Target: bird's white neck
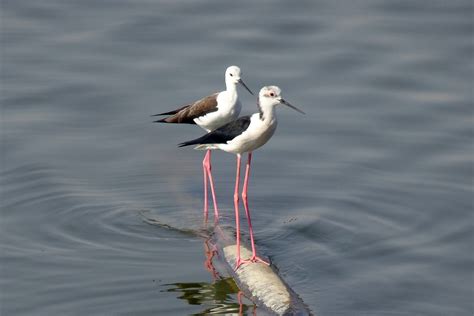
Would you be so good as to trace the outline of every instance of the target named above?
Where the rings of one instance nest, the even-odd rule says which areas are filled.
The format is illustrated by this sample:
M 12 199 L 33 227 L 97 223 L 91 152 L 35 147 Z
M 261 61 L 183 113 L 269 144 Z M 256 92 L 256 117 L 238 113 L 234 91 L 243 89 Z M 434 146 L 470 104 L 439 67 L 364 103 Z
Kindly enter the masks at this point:
M 264 122 L 273 122 L 277 120 L 275 106 L 271 104 L 268 104 L 264 102 L 258 102 L 259 114 L 260 119 Z
M 237 91 L 237 87 L 236 83 L 231 81 L 232 80 L 226 80 L 226 93 L 227 97 L 232 104 L 236 102 L 237 102 L 238 96 Z
M 226 91 L 230 93 L 236 93 L 237 91 L 237 84 L 234 82 L 230 80 L 226 80 Z

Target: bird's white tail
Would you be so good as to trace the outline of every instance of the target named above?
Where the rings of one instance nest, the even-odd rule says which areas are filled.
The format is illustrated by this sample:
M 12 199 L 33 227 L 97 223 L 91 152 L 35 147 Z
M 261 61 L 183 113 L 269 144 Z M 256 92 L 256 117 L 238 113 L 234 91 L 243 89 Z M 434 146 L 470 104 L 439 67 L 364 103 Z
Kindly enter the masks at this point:
M 215 145 L 211 144 L 200 144 L 193 148 L 196 150 L 204 150 L 213 149 L 217 149 L 219 148 Z

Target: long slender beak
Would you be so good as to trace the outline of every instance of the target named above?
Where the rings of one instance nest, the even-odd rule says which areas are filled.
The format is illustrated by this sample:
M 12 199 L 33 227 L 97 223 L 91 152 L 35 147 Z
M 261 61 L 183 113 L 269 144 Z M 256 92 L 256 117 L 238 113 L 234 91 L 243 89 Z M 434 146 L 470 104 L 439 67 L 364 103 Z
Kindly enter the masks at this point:
M 306 113 L 296 107 L 292 105 L 282 98 L 281 98 L 280 102 L 285 105 L 289 107 L 302 114 L 306 114 Z
M 246 85 L 243 81 L 244 80 L 240 79 L 238 81 L 251 95 L 255 95 L 253 93 Z

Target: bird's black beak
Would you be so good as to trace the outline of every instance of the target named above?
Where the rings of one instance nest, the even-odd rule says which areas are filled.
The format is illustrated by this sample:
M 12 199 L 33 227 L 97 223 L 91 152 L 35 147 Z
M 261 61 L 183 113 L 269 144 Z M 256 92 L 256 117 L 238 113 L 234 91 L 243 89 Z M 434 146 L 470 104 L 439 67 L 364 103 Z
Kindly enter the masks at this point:
M 253 93 L 246 85 L 243 81 L 244 80 L 240 79 L 238 81 L 251 95 L 255 95 Z
M 292 105 L 288 102 L 282 98 L 281 98 L 280 102 L 285 105 L 289 107 L 302 114 L 306 114 L 306 113 L 296 107 Z

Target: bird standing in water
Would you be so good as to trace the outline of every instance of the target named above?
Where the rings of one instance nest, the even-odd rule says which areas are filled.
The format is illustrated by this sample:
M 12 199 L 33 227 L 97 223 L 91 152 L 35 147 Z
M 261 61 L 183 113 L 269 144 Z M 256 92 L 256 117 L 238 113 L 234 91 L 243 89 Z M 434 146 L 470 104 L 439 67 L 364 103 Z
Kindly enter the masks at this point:
M 197 145 L 194 149 L 206 149 L 204 150 L 219 149 L 237 155 L 236 177 L 234 195 L 234 202 L 236 226 L 236 230 L 237 234 L 236 239 L 237 250 L 235 268 L 236 271 L 242 264 L 250 262 L 260 262 L 270 264 L 256 255 L 253 231 L 247 197 L 248 197 L 248 183 L 252 156 L 252 152 L 266 143 L 272 136 L 277 127 L 276 106 L 282 104 L 287 106 L 303 114 L 303 112 L 282 98 L 280 88 L 276 86 L 265 86 L 260 91 L 258 99 L 258 103 L 259 112 L 249 116 L 243 116 L 236 120 L 226 124 L 199 138 L 179 144 L 179 147 L 193 145 Z M 241 154 L 248 153 L 243 189 L 241 194 L 248 223 L 252 250 L 252 256 L 247 259 L 240 258 L 240 232 L 239 209 L 239 191 L 241 160 Z
M 226 69 L 225 78 L 226 90 L 205 97 L 193 103 L 172 111 L 153 115 L 154 116 L 161 116 L 168 115 L 168 117 L 155 121 L 157 123 L 196 124 L 208 132 L 210 132 L 236 119 L 240 113 L 241 109 L 241 104 L 238 97 L 237 88 L 237 84 L 241 84 L 249 93 L 253 95 L 252 91 L 247 87 L 241 78 L 241 71 L 239 67 L 235 66 L 231 66 Z M 203 161 L 204 187 L 204 216 L 207 221 L 208 215 L 208 177 L 210 184 L 211 192 L 214 206 L 215 220 L 217 221 L 219 215 L 217 202 L 211 170 L 211 152 L 209 149 L 205 155 Z

